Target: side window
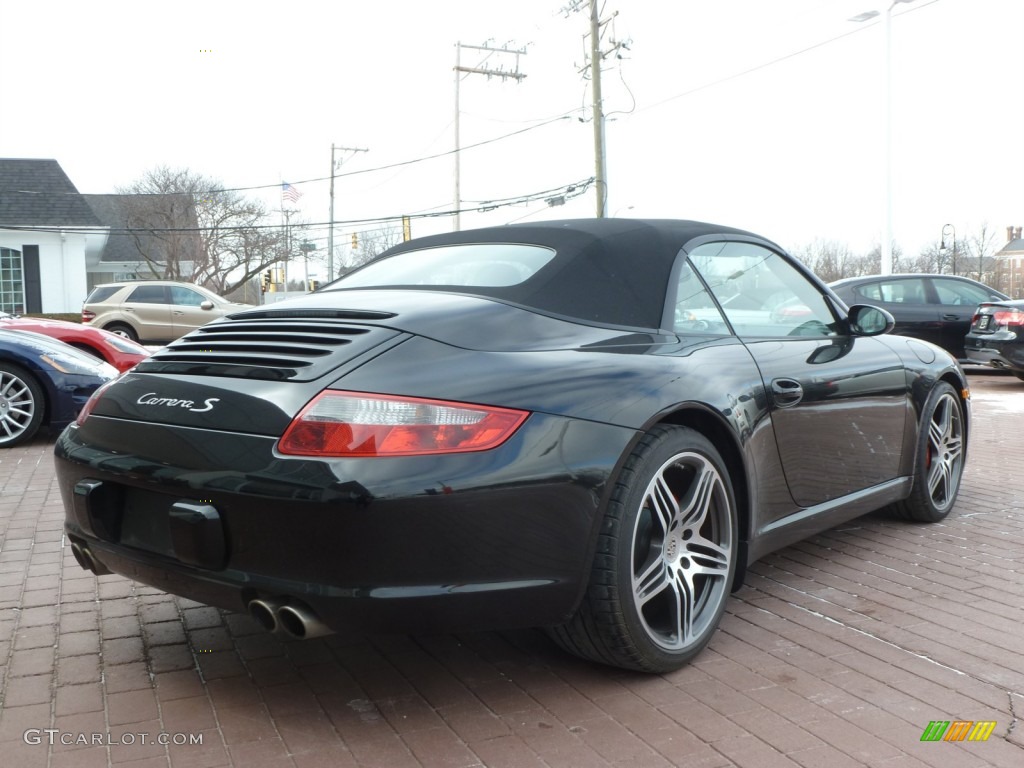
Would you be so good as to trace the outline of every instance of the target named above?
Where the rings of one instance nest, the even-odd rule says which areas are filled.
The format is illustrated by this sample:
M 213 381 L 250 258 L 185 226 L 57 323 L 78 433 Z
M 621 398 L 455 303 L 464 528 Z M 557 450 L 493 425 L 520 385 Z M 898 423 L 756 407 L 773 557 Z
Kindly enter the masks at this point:
M 701 244 L 690 253 L 690 261 L 707 283 L 736 333 L 742 337 L 779 337 L 796 336 L 825 337 L 837 335 L 837 321 L 821 291 L 798 270 L 777 253 L 753 244 L 735 242 Z
M 870 297 L 882 302 L 897 304 L 926 304 L 926 296 L 923 280 L 918 278 L 906 279 L 884 281 L 872 284 L 873 292 Z M 861 292 L 869 296 L 862 288 Z
M 973 308 L 983 302 L 991 300 L 991 294 L 983 289 L 973 285 L 954 280 L 933 278 L 932 283 L 938 295 L 940 305 L 959 305 Z
M 203 302 L 204 298 L 202 295 L 190 289 L 178 286 L 170 286 L 171 296 L 171 303 L 177 305 L 194 306 L 198 306 Z
M 856 293 L 870 302 L 881 302 L 885 301 L 882 294 L 881 288 L 879 283 L 867 283 L 854 288 Z
M 134 302 L 152 304 L 167 304 L 166 291 L 163 286 L 139 286 L 132 291 L 127 300 L 130 302 Z
M 730 331 L 721 312 L 685 257 L 680 256 L 678 278 L 675 284 L 675 294 L 669 306 L 674 308 L 673 331 L 680 333 L 706 333 L 724 335 L 729 335 Z

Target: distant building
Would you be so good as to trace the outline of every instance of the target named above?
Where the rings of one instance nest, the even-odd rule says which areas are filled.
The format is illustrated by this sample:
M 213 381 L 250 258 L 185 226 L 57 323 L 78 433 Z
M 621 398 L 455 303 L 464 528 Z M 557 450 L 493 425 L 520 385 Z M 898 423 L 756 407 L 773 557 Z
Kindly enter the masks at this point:
M 1003 287 L 999 289 L 1013 298 L 1024 298 L 1024 238 L 1022 238 L 1022 226 L 1008 226 L 1007 231 L 1007 243 L 995 254 L 997 281 Z
M 196 212 L 190 194 L 108 195 L 87 194 L 82 196 L 99 220 L 109 228 L 109 234 L 99 259 L 90 261 L 87 266 L 88 288 L 107 282 L 150 279 L 190 279 L 201 248 Z M 173 262 L 176 272 L 170 276 L 165 272 L 168 261 Z
M 103 282 L 162 277 L 169 256 L 176 266 L 175 279 L 188 279 L 200 251 L 197 216 L 190 196 L 181 194 L 161 195 L 82 195 L 54 159 L 0 158 L 0 311 L 23 314 L 78 312 L 92 287 Z
M 109 228 L 103 225 L 56 161 L 47 159 L 0 158 L 0 310 L 15 313 L 54 313 L 79 311 L 87 292 L 87 262 L 99 259 L 106 241 Z

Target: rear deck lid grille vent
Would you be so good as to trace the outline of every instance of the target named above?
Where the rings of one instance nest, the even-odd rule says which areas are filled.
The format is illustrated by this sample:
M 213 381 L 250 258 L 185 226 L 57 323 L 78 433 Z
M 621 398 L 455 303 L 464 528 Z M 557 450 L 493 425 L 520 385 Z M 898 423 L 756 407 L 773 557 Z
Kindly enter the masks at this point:
M 397 330 L 371 325 L 361 325 L 341 320 L 358 314 L 364 319 L 382 320 L 394 315 L 387 313 L 359 312 L 291 312 L 268 310 L 219 320 L 199 328 L 153 354 L 134 369 L 141 373 L 164 373 L 278 380 L 311 380 L 348 361 L 365 351 L 398 335 Z

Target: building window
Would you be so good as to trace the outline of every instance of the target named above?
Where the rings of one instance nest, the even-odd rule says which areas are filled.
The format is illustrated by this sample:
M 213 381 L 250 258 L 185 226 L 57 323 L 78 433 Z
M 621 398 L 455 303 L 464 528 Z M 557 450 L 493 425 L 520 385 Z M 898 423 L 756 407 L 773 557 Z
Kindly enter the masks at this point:
M 25 310 L 25 303 L 22 255 L 20 251 L 7 248 L 0 248 L 0 311 L 16 314 L 22 314 Z

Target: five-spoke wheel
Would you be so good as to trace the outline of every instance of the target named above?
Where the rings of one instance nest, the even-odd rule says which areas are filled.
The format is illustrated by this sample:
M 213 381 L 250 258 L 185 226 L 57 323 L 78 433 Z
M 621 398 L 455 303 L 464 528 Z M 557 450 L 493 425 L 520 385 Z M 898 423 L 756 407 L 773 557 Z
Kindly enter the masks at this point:
M 954 388 L 946 382 L 939 382 L 932 391 L 922 412 L 919 432 L 915 480 L 910 496 L 891 507 L 898 516 L 921 522 L 936 522 L 946 517 L 956 500 L 965 463 L 965 424 L 962 404 Z
M 666 672 L 682 666 L 708 643 L 718 624 L 733 583 L 737 546 L 737 516 L 731 481 L 724 461 L 712 443 L 694 430 L 676 426 L 659 426 L 645 435 L 625 462 L 608 506 L 587 594 L 577 614 L 566 624 L 550 631 L 557 642 L 578 655 L 621 667 L 652 672 Z

